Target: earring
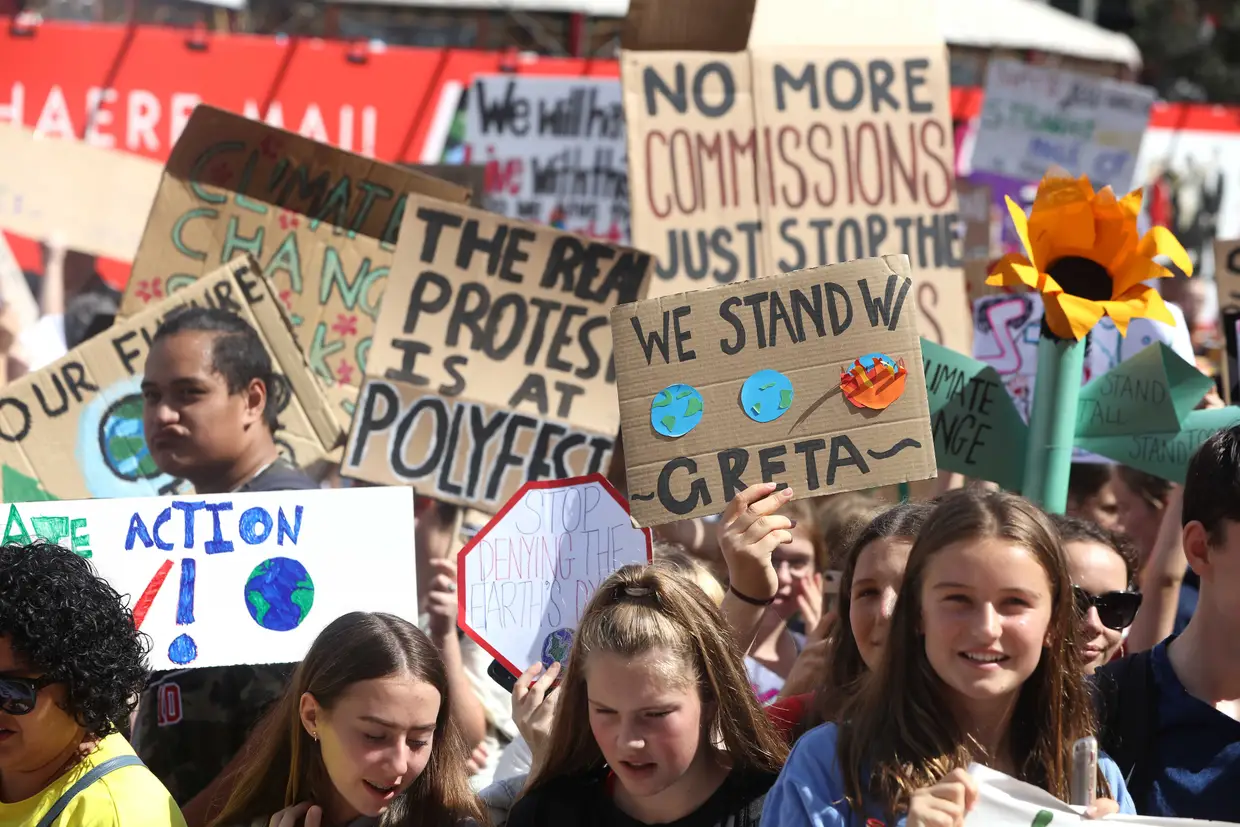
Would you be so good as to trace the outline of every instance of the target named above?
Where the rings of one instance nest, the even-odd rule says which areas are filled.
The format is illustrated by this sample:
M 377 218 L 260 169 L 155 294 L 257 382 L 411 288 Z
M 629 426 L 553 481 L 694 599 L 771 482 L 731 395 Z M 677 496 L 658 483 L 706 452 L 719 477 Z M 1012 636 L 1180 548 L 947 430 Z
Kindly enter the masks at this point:
M 312 732 L 311 734 L 312 740 L 316 743 L 318 743 L 318 737 L 317 732 Z

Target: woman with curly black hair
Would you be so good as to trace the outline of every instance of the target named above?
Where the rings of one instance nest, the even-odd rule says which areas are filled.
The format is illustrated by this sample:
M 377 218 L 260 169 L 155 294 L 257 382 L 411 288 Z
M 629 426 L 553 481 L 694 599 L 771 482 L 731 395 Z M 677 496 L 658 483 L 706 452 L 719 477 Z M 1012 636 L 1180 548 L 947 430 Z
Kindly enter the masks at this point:
M 42 827 L 185 827 L 177 805 L 157 778 L 143 766 L 115 724 L 128 716 L 147 677 L 146 647 L 121 596 L 93 571 L 89 563 L 79 555 L 49 543 L 0 546 L 0 823 Z

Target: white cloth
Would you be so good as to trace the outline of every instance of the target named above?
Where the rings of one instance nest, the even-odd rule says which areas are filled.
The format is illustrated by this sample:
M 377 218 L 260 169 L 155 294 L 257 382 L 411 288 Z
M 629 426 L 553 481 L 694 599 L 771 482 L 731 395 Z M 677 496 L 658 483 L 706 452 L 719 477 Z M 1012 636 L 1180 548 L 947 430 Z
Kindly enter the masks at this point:
M 19 335 L 19 343 L 26 358 L 29 371 L 33 372 L 42 369 L 66 355 L 68 351 L 64 326 L 64 317 L 60 314 L 43 315 L 33 326 L 24 329 Z

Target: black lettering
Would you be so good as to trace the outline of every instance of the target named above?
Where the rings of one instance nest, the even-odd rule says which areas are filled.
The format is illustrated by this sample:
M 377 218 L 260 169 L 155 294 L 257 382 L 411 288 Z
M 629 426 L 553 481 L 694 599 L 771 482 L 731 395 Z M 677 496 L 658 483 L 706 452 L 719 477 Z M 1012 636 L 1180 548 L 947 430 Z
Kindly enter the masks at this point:
M 833 334 L 837 336 L 847 330 L 851 324 L 853 313 L 851 305 L 851 300 L 846 290 L 841 285 L 827 281 L 824 285 L 828 300 L 828 310 Z M 839 301 L 843 302 L 844 318 L 840 319 Z
M 535 429 L 538 425 L 537 421 L 530 417 L 515 414 L 510 417 L 506 427 L 500 451 L 495 461 L 486 491 L 486 500 L 495 500 L 499 495 L 503 479 L 509 466 L 520 468 L 524 461 L 522 455 L 514 453 L 513 449 L 517 436 L 518 429 L 522 428 Z
M 425 235 L 420 258 L 423 263 L 431 263 L 435 260 L 442 231 L 445 227 L 459 228 L 463 221 L 463 216 L 427 207 L 420 207 L 417 212 L 417 217 L 426 223 Z
M 817 490 L 821 485 L 818 473 L 816 456 L 818 452 L 826 449 L 826 440 L 819 438 L 815 438 L 794 444 L 794 452 L 805 455 L 805 461 L 807 488 L 811 491 Z
M 840 467 L 857 466 L 863 475 L 869 473 L 868 465 L 861 453 L 856 447 L 848 435 L 836 435 L 831 438 L 830 456 L 826 476 L 826 483 L 828 487 L 834 484 L 835 476 Z M 846 457 L 841 454 L 846 453 Z
M 390 444 L 389 460 L 393 470 L 398 477 L 407 481 L 420 479 L 431 474 L 444 457 L 447 441 L 449 424 L 446 403 L 440 398 L 433 396 L 424 396 L 414 403 L 398 424 Z M 405 447 L 418 417 L 425 410 L 430 411 L 434 419 L 434 436 L 431 451 L 421 465 L 410 467 L 405 462 L 404 455 Z M 394 410 L 399 401 L 393 403 Z
M 565 419 L 569 418 L 573 399 L 578 396 L 584 395 L 585 391 L 584 387 L 561 381 L 557 381 L 554 387 L 560 394 L 560 400 L 557 410 L 557 416 Z
M 720 471 L 724 500 L 729 501 L 738 493 L 747 487 L 741 478 L 747 466 L 749 455 L 747 450 L 743 448 L 733 448 L 720 451 L 717 456 Z
M 447 278 L 433 271 L 427 270 L 421 273 L 415 282 L 411 292 L 403 329 L 404 334 L 411 334 L 415 332 L 418 319 L 423 312 L 434 314 L 442 311 L 448 304 L 452 291 L 451 285 Z M 432 299 L 426 298 L 426 291 L 432 287 L 437 288 L 440 292 Z M 460 303 L 458 298 L 458 308 Z M 454 309 L 454 319 L 456 314 Z
M 534 241 L 537 237 L 536 233 L 528 228 L 520 227 L 511 227 L 498 275 L 500 279 L 512 282 L 524 282 L 524 275 L 513 270 L 513 264 L 528 262 L 529 258 L 528 252 L 521 247 L 524 243 Z
M 732 326 L 735 331 L 735 342 L 729 343 L 727 339 L 720 339 L 720 350 L 727 355 L 734 355 L 744 348 L 746 340 L 746 331 L 744 326 L 733 310 L 742 304 L 740 297 L 730 297 L 720 304 L 719 315 Z
M 548 415 L 549 403 L 545 377 L 540 374 L 530 372 L 510 398 L 507 406 L 514 409 L 524 402 L 533 402 L 542 416 Z
M 871 296 L 868 280 L 861 280 L 859 284 L 868 317 L 872 327 L 878 327 L 880 323 L 893 332 L 897 327 L 902 306 L 911 284 L 911 279 L 905 277 L 901 283 L 899 275 L 893 274 L 888 276 L 884 298 L 880 299 Z M 899 292 L 897 297 L 896 290 L 897 283 L 899 283 Z
M 112 339 L 112 345 L 116 354 L 121 361 L 128 375 L 132 376 L 140 372 L 136 364 L 138 359 L 142 354 L 142 350 L 135 348 L 131 349 L 125 346 L 140 336 L 138 331 L 131 330 Z M 141 366 L 144 372 L 144 365 Z
M 356 467 L 361 464 L 365 447 L 371 434 L 385 430 L 395 421 L 399 406 L 399 396 L 390 385 L 371 381 L 365 388 L 360 419 L 356 419 L 356 436 L 353 451 L 350 460 L 350 465 Z M 381 414 L 376 413 L 377 404 L 381 398 L 385 406 Z M 4 401 L 0 400 L 0 409 Z
M 414 369 L 417 356 L 431 354 L 431 347 L 427 344 L 420 341 L 393 338 L 390 342 L 391 346 L 402 353 L 400 368 L 388 368 L 383 375 L 385 379 L 397 381 L 403 381 L 419 387 L 429 385 L 430 381 L 428 377 L 416 373 Z
M 459 395 L 465 390 L 466 384 L 464 376 L 457 368 L 468 364 L 468 356 L 455 354 L 445 358 L 443 363 L 445 371 L 449 373 L 453 381 L 452 385 L 441 385 L 438 392 L 441 396 L 454 397 Z
M 773 445 L 759 450 L 758 456 L 762 480 L 766 482 L 771 482 L 778 475 L 784 474 L 786 470 L 785 462 L 778 460 L 787 453 L 787 447 L 783 445 Z
M 563 372 L 571 372 L 573 368 L 572 364 L 561 359 L 560 356 L 562 348 L 572 344 L 574 340 L 567 332 L 573 318 L 588 315 L 587 309 L 579 306 L 566 306 L 560 318 L 548 349 L 546 363 L 548 368 Z
M 691 306 L 685 306 L 675 307 L 672 311 L 673 325 L 679 362 L 693 361 L 696 357 L 695 351 L 684 348 L 691 338 L 691 330 L 682 330 L 680 319 L 688 317 L 691 313 Z
M 697 464 L 692 458 L 678 457 L 667 462 L 661 470 L 657 485 L 657 493 L 660 503 L 669 514 L 684 515 L 695 510 L 701 504 L 710 505 L 712 501 L 706 482 L 700 478 L 692 479 L 688 496 L 682 500 L 676 499 L 671 492 L 671 476 L 677 470 L 684 469 L 692 476 L 697 474 Z

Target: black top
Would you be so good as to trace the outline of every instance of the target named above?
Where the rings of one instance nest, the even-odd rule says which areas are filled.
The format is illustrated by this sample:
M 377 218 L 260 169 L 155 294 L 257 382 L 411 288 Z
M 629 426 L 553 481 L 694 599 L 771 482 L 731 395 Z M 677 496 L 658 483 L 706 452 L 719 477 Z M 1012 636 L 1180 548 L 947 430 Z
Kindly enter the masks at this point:
M 554 782 L 520 799 L 511 809 L 507 823 L 508 827 L 542 827 L 549 824 L 558 827 L 651 827 L 622 812 L 615 804 L 607 789 L 608 770 L 604 769 L 592 774 L 568 777 Z M 734 770 L 707 801 L 693 813 L 660 827 L 759 827 L 765 795 L 776 780 L 776 774 Z
M 237 490 L 244 493 L 286 491 L 319 489 L 320 485 L 303 472 L 281 457 Z

